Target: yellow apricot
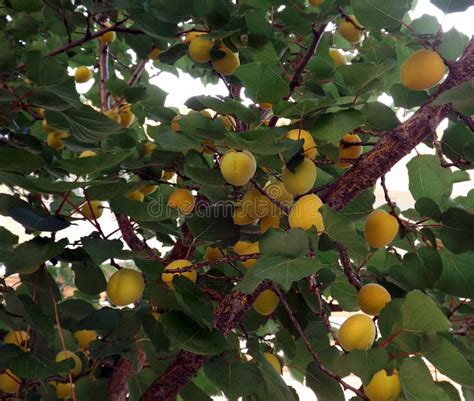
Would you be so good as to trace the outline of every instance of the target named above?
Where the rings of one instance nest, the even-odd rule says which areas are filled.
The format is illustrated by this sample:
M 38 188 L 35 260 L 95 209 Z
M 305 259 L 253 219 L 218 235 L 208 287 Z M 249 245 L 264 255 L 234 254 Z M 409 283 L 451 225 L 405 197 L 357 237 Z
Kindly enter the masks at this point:
M 157 145 L 156 144 L 151 142 L 148 142 L 144 144 L 145 154 L 148 154 L 153 152 Z
M 179 132 L 180 130 L 180 126 L 178 122 L 183 116 L 179 115 L 177 115 L 173 117 L 171 122 L 170 127 L 173 132 Z
M 282 367 L 280 362 L 278 358 L 274 355 L 270 353 L 266 352 L 264 352 L 263 355 L 276 371 L 281 374 L 282 372 Z
M 45 109 L 43 108 L 39 108 L 39 107 L 35 109 L 36 112 L 41 119 L 44 119 L 45 117 Z
M 114 31 L 109 31 L 99 36 L 99 41 L 105 44 L 111 43 L 115 41 L 116 39 L 116 32 Z M 107 28 L 111 27 L 111 25 L 110 23 L 106 23 L 103 25 Z
M 311 189 L 312 189 L 317 177 L 317 170 L 315 165 L 309 158 L 304 158 L 303 162 L 298 165 L 293 173 L 286 165 L 283 169 L 282 178 L 284 186 L 289 193 L 295 195 L 302 195 L 306 193 Z
M 43 130 L 47 132 L 48 133 L 52 133 L 57 131 L 57 129 L 49 125 L 48 124 L 46 120 L 47 119 L 43 119 L 41 125 Z
M 6 372 L 1 373 L 0 376 L 0 389 L 2 392 L 11 394 L 15 393 L 19 390 L 21 382 L 21 380 L 8 369 L 4 371 Z
M 329 55 L 334 62 L 336 68 L 340 66 L 345 65 L 347 62 L 345 55 L 338 50 L 339 49 L 334 49 L 329 49 Z
M 359 145 L 353 146 L 348 146 L 350 147 L 345 146 L 343 142 L 356 143 L 361 142 L 361 138 L 358 135 L 349 133 L 344 135 L 339 145 L 339 161 L 336 165 L 342 168 L 350 167 L 353 163 L 345 162 L 341 162 L 341 160 L 347 160 L 349 159 L 354 160 L 358 158 L 362 153 L 363 147 Z
M 120 116 L 118 111 L 114 109 L 110 109 L 112 110 L 107 110 L 103 112 L 103 114 L 113 121 L 114 121 L 120 124 Z
M 442 59 L 438 53 L 431 50 L 423 49 L 415 52 L 402 64 L 400 71 L 401 80 L 404 86 L 412 90 L 423 90 L 428 89 L 438 84 L 442 79 L 445 74 L 445 65 Z
M 85 218 L 89 220 L 99 219 L 102 216 L 103 212 L 103 207 L 101 202 L 97 200 L 93 200 L 89 202 L 86 202 L 81 208 L 81 212 L 84 217 Z
M 145 286 L 144 278 L 141 273 L 136 270 L 128 268 L 123 268 L 113 273 L 107 284 L 107 295 L 110 302 L 115 305 L 120 306 L 125 306 L 136 302 L 142 297 Z
M 222 122 L 224 126 L 227 130 L 233 130 L 236 125 L 236 121 L 235 120 L 232 116 L 228 115 L 222 115 L 224 116 L 219 116 L 219 118 Z
M 318 232 L 324 231 L 324 224 L 321 213 L 318 211 L 322 205 L 321 199 L 317 195 L 309 194 L 300 198 L 295 202 L 290 210 L 289 217 L 289 224 L 291 228 L 301 228 L 305 230 L 308 230 L 314 226 Z
M 167 270 L 178 269 L 193 265 L 190 261 L 183 259 L 179 259 L 172 262 L 165 267 L 165 272 L 163 272 L 161 278 L 163 282 L 165 282 L 170 289 L 174 289 L 172 281 L 175 276 L 182 276 L 190 280 L 195 283 L 197 279 L 197 274 L 196 270 L 189 271 L 170 273 L 166 273 Z
M 76 83 L 85 83 L 89 81 L 92 78 L 93 74 L 91 70 L 87 67 L 85 66 L 81 66 L 76 69 L 74 77 Z
M 374 374 L 368 385 L 364 386 L 364 394 L 368 397 L 369 401 L 392 401 L 396 400 L 400 392 L 401 388 L 398 372 L 396 369 L 390 376 L 385 369 L 383 369 Z
M 126 128 L 130 127 L 133 123 L 135 119 L 135 116 L 131 110 L 130 107 L 127 107 L 122 109 L 119 113 L 120 123 L 122 127 Z
M 205 252 L 204 259 L 212 262 L 213 261 L 223 258 L 225 255 L 225 253 L 221 248 L 217 247 L 212 247 L 208 246 Z
M 276 215 L 270 214 L 260 219 L 260 229 L 262 234 L 266 232 L 268 229 L 273 228 L 279 228 L 280 226 L 280 219 L 281 219 L 280 215 Z
M 96 331 L 92 330 L 81 330 L 73 333 L 74 338 L 75 338 L 78 343 L 80 349 L 88 349 L 91 342 L 96 340 L 97 339 L 97 335 Z
M 359 291 L 357 297 L 357 302 L 361 310 L 365 313 L 369 315 L 377 316 L 387 303 L 391 301 L 391 297 L 389 292 L 382 286 L 378 284 L 374 283 L 370 283 L 363 286 Z
M 19 331 L 17 331 L 13 330 L 8 333 L 3 340 L 4 344 L 13 344 L 19 347 L 25 347 L 29 339 L 29 337 L 26 331 L 17 330 Z M 36 267 L 35 271 L 39 268 L 37 267 Z
M 289 208 L 292 204 L 294 199 L 292 194 L 288 192 L 283 182 L 276 180 L 267 183 L 264 188 L 265 192 L 274 199 L 280 202 L 284 206 Z M 272 202 L 269 198 L 262 195 L 266 204 L 265 216 L 269 214 L 276 215 L 281 215 L 282 211 L 279 206 Z
M 258 314 L 265 316 L 271 315 L 277 307 L 279 303 L 279 299 L 277 295 L 274 291 L 268 289 L 263 291 L 258 295 L 253 304 L 253 307 Z
M 222 175 L 227 182 L 235 186 L 242 186 L 248 183 L 255 173 L 256 169 L 256 161 L 252 153 L 246 150 L 242 151 L 237 151 L 230 148 L 223 156 L 220 160 L 220 168 Z
M 156 60 L 161 53 L 161 50 L 158 48 L 154 47 L 150 53 L 149 55 L 149 59 L 154 60 Z
M 262 195 L 256 188 L 252 188 L 247 190 L 241 200 L 240 206 L 243 210 L 245 214 L 254 219 L 259 218 L 264 216 L 269 213 L 267 200 L 269 199 Z
M 159 320 L 159 319 L 161 315 L 159 312 L 154 311 L 151 313 L 152 315 L 155 319 L 155 320 Z
M 239 225 L 248 225 L 256 223 L 256 219 L 247 214 L 244 208 L 240 206 L 236 206 L 233 212 L 232 218 L 233 217 L 234 224 Z
M 228 47 L 222 46 L 218 49 L 225 54 L 224 57 L 212 61 L 212 65 L 217 72 L 226 75 L 232 75 L 239 66 L 240 62 L 238 54 L 233 52 Z
M 187 33 L 184 38 L 184 43 L 189 43 L 194 39 L 199 36 L 204 35 L 206 35 L 206 32 L 196 31 L 192 31 L 188 33 Z
M 56 394 L 57 398 L 62 399 L 67 399 L 71 398 L 74 391 L 74 387 L 75 387 L 74 383 L 67 382 L 63 383 L 58 382 L 56 383 L 52 383 L 56 390 Z
M 349 21 L 344 18 L 342 18 L 339 24 L 338 30 L 342 37 L 351 43 L 357 43 L 361 41 L 364 35 L 363 28 L 361 24 L 360 24 L 355 16 L 351 15 L 349 17 L 351 21 Z
M 259 105 L 260 108 L 264 110 L 268 110 L 272 108 L 272 103 L 262 102 L 260 102 Z
M 208 62 L 211 58 L 211 51 L 214 45 L 213 41 L 208 37 L 204 37 L 200 35 L 191 40 L 188 48 L 188 52 L 191 59 L 199 63 L 203 63 Z
M 145 195 L 141 191 L 137 189 L 127 194 L 127 197 L 131 200 L 139 202 L 143 202 L 145 198 Z
M 234 252 L 239 255 L 243 256 L 244 255 L 248 255 L 260 252 L 259 243 L 258 241 L 254 242 L 252 242 L 238 241 L 233 247 Z M 242 263 L 246 268 L 250 268 L 254 266 L 257 261 L 257 259 L 249 259 L 245 261 L 242 261 Z
M 362 350 L 366 350 L 371 347 L 374 341 L 376 332 L 375 325 L 369 316 L 361 314 L 355 314 L 344 321 L 339 330 L 338 335 L 339 344 L 344 348 L 345 351 L 350 351 L 355 349 Z
M 161 179 L 167 181 L 168 181 L 173 178 L 175 174 L 174 171 L 163 171 L 162 174 Z
M 169 207 L 178 209 L 181 214 L 186 215 L 190 214 L 193 210 L 195 205 L 195 198 L 190 191 L 183 189 L 177 189 L 169 196 L 167 204 Z
M 206 118 L 212 119 L 212 117 L 211 113 L 207 110 L 203 109 L 204 110 L 200 110 L 199 113 Z
M 302 129 L 292 129 L 287 134 L 287 138 L 294 140 L 298 140 L 302 139 L 304 141 L 303 146 L 304 157 L 305 156 L 313 160 L 314 160 L 317 154 L 316 145 L 313 137 L 310 132 Z
M 373 210 L 367 218 L 364 231 L 364 235 L 367 242 L 372 248 L 380 248 L 384 247 L 392 242 L 398 233 L 399 225 L 396 218 L 383 210 Z
M 80 153 L 79 158 L 93 157 L 97 156 L 97 153 L 95 151 L 89 150 L 84 150 L 84 151 Z
M 56 131 L 54 132 L 50 132 L 47 137 L 47 142 L 48 146 L 56 150 L 59 150 L 63 149 L 65 145 L 63 140 L 61 139 L 68 137 L 68 136 L 67 132 L 63 131 Z
M 69 369 L 69 373 L 73 375 L 76 375 L 80 373 L 82 369 L 82 363 L 79 357 L 74 353 L 71 351 L 67 350 L 65 351 L 61 351 L 56 355 L 55 360 L 56 362 L 60 362 L 68 359 L 72 359 L 74 361 L 74 365 L 73 367 Z
M 145 195 L 148 195 L 156 191 L 157 187 L 156 185 L 148 184 L 139 188 L 138 190 Z

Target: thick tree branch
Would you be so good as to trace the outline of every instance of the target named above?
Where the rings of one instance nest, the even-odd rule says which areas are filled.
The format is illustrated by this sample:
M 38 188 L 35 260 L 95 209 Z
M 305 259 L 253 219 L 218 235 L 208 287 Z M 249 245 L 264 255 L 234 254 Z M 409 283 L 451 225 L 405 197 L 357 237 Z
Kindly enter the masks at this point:
M 104 111 L 108 110 L 108 96 L 107 87 L 106 87 L 109 74 L 108 69 L 108 62 L 109 58 L 108 51 L 108 45 L 104 43 L 100 42 L 99 45 L 99 72 L 100 80 L 99 84 L 100 104 L 100 110 Z
M 413 116 L 393 130 L 386 133 L 371 150 L 357 159 L 351 169 L 341 176 L 334 185 L 324 194 L 323 199 L 329 206 L 336 210 L 344 208 L 352 199 L 365 189 L 373 186 L 378 178 L 385 174 L 400 160 L 409 153 L 430 134 L 435 131 L 442 120 L 447 116 L 451 109 L 449 104 L 434 106 L 433 101 L 443 92 L 462 83 L 474 80 L 474 39 L 471 40 L 459 62 L 451 63 L 449 75 L 445 81 L 425 104 L 421 106 Z

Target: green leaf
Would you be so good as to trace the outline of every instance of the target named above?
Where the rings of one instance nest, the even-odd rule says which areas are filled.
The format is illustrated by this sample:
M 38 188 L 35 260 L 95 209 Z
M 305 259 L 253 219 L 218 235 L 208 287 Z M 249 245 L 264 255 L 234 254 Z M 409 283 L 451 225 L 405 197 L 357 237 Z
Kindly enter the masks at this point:
M 462 12 L 469 8 L 472 4 L 473 3 L 469 0 L 434 0 L 430 1 L 436 6 L 446 13 Z
M 349 65 L 345 65 L 338 67 L 338 72 L 340 72 L 344 80 L 344 82 L 353 92 L 361 93 L 372 88 L 375 80 L 381 77 L 395 67 L 395 63 L 389 60 L 385 60 L 385 63 L 380 65 L 371 63 L 357 63 Z
M 124 196 L 119 196 L 110 200 L 110 207 L 115 213 L 124 214 L 137 221 L 158 221 L 176 217 L 177 213 L 175 209 L 169 208 L 164 201 L 162 196 L 160 196 L 155 200 L 148 202 L 140 202 L 132 200 Z
M 441 167 L 438 156 L 432 155 L 417 155 L 410 160 L 407 164 L 409 180 L 409 188 L 411 193 L 416 200 L 423 197 L 430 198 L 438 204 L 443 204 L 445 200 L 449 197 L 452 191 L 453 183 L 452 171 Z
M 343 310 L 348 311 L 358 311 L 360 308 L 357 302 L 357 292 L 355 288 L 344 278 L 338 278 L 335 282 L 331 284 L 330 289 L 331 296 L 337 300 Z
M 469 42 L 469 37 L 454 28 L 442 34 L 442 41 L 438 48 L 439 53 L 444 57 L 449 60 L 456 60 L 463 52 Z M 455 5 L 456 1 L 450 1 Z
M 306 231 L 299 229 L 291 229 L 287 231 L 271 228 L 262 237 L 259 243 L 260 251 L 262 257 L 279 256 L 286 258 L 297 258 L 306 256 L 309 245 L 309 239 Z
M 126 159 L 131 155 L 131 152 L 127 151 L 103 153 L 93 157 L 80 158 L 65 160 L 58 160 L 57 164 L 66 170 L 70 173 L 78 175 L 84 175 L 94 173 L 111 168 L 116 166 Z
M 306 370 L 306 383 L 316 395 L 318 401 L 344 401 L 345 397 L 342 389 L 339 383 L 334 379 L 328 376 L 320 370 L 320 368 L 312 361 L 308 366 Z
M 474 261 L 474 252 L 468 252 L 456 255 L 444 250 L 440 251 L 443 263 L 443 271 L 436 287 L 441 290 L 451 295 L 468 298 L 474 298 L 474 269 L 472 268 Z
M 70 223 L 60 216 L 51 215 L 47 216 L 41 216 L 36 213 L 37 212 L 28 208 L 18 207 L 14 207 L 8 210 L 9 216 L 19 223 L 23 225 L 27 230 L 33 231 L 54 232 L 62 230 L 70 226 Z
M 385 131 L 392 130 L 400 124 L 400 121 L 393 110 L 391 108 L 380 102 L 372 102 L 365 105 L 361 111 L 365 117 L 366 121 L 366 125 L 372 129 Z
M 123 246 L 122 241 L 118 240 L 106 240 L 90 236 L 82 238 L 82 242 L 84 250 L 85 250 L 95 264 L 98 265 L 106 260 L 117 256 L 121 253 Z
M 40 237 L 36 237 L 31 240 L 24 242 L 14 249 L 12 253 L 6 256 L 6 260 L 4 260 L 9 274 L 17 272 L 21 273 L 21 272 L 38 266 L 62 253 L 68 243 L 68 239 L 63 239 L 57 242 L 51 239 Z
M 81 377 L 81 378 L 75 382 L 75 388 L 76 396 L 78 400 L 85 401 L 106 401 L 108 398 L 108 384 L 107 379 L 103 378 L 98 379 L 94 377 L 88 376 Z
M 255 62 L 242 65 L 236 70 L 235 74 L 241 81 L 246 90 L 246 95 L 251 98 L 254 102 L 273 102 L 281 99 L 289 94 L 289 86 L 287 82 L 267 64 L 262 62 Z
M 357 233 L 353 222 L 342 215 L 335 212 L 327 206 L 323 206 L 320 210 L 322 214 L 326 233 L 331 240 L 338 242 L 346 247 L 349 251 L 349 253 L 355 257 L 359 256 L 364 258 L 368 250 L 367 245 L 363 237 Z
M 345 110 L 340 112 L 324 114 L 317 119 L 313 131 L 317 140 L 324 140 L 334 145 L 338 145 L 343 136 L 364 123 L 364 118 L 361 112 L 354 110 Z
M 159 148 L 169 151 L 176 152 L 180 152 L 189 150 L 194 149 L 198 149 L 201 145 L 201 141 L 196 138 L 192 138 L 184 133 L 180 133 L 178 134 L 170 132 L 165 132 L 155 136 L 155 141 Z
M 474 114 L 474 83 L 470 82 L 464 82 L 464 83 L 449 89 L 440 94 L 433 102 L 434 105 L 440 105 L 448 103 L 451 103 L 455 110 L 465 114 L 470 115 Z
M 113 134 L 120 134 L 124 129 L 118 124 L 103 114 L 96 111 L 90 106 L 84 105 L 77 109 L 71 109 L 55 112 L 47 110 L 45 114 L 48 124 L 58 129 L 69 131 L 70 135 L 79 142 L 88 143 L 95 143 L 104 139 Z
M 421 105 L 430 97 L 426 91 L 414 91 L 407 88 L 402 84 L 398 83 L 391 86 L 390 93 L 393 99 L 395 107 L 400 107 L 410 109 Z
M 320 267 L 315 261 L 304 257 L 294 258 L 287 258 L 279 256 L 271 256 L 269 257 L 263 257 L 258 259 L 256 264 L 252 268 L 253 272 L 255 276 L 264 279 L 268 279 L 280 284 L 285 291 L 289 290 L 292 283 L 310 275 L 318 270 Z
M 415 204 L 415 210 L 419 213 L 420 217 L 429 217 L 436 221 L 440 221 L 441 217 L 441 211 L 438 205 L 432 199 L 428 198 L 424 198 L 422 197 L 417 200 Z
M 406 253 L 403 259 L 403 274 L 406 280 L 415 288 L 433 288 L 442 274 L 443 267 L 441 258 L 438 252 L 434 248 L 424 247 L 418 249 L 416 253 Z
M 474 251 L 474 215 L 460 208 L 450 208 L 442 214 L 441 219 L 442 224 L 441 233 L 441 240 L 448 250 L 456 254 L 470 251 Z
M 455 347 L 452 343 L 442 336 L 435 333 L 426 333 L 421 340 L 421 347 L 424 357 L 438 369 L 440 373 L 446 376 L 457 383 L 464 386 L 470 387 L 474 387 L 474 369 L 469 363 L 459 349 Z
M 122 318 L 122 313 L 120 310 L 114 309 L 108 307 L 104 307 L 104 308 L 97 310 L 92 311 L 91 313 L 82 319 L 74 326 L 74 330 L 113 330 L 118 328 L 121 322 Z
M 411 8 L 411 1 L 399 1 L 389 2 L 382 0 L 352 0 L 352 6 L 355 16 L 362 25 L 369 30 L 376 30 L 385 29 L 389 31 L 400 29 L 402 20 L 404 16 Z
M 45 379 L 46 378 L 67 371 L 73 362 L 69 360 L 65 360 L 61 362 L 55 362 L 38 357 L 30 353 L 24 353 L 24 354 L 12 360 L 10 364 L 10 368 L 12 372 L 22 379 L 33 380 Z
M 233 99 L 227 99 L 223 100 L 215 98 L 208 96 L 196 96 L 192 97 L 186 101 L 186 106 L 196 110 L 201 110 L 207 108 L 211 109 L 223 115 L 233 114 L 244 121 L 249 121 L 252 117 L 252 113 L 246 106 L 239 102 Z
M 404 359 L 400 367 L 399 372 L 402 393 L 407 401 L 416 401 L 437 400 L 434 396 L 438 391 L 438 389 L 433 381 L 431 374 L 427 367 L 420 357 L 414 357 Z
M 214 355 L 219 354 L 227 348 L 227 342 L 220 332 L 216 330 L 210 331 L 200 326 L 181 312 L 171 311 L 165 314 L 160 318 L 167 336 L 178 349 L 183 349 L 190 352 L 201 355 Z
M 99 267 L 95 267 L 84 265 L 73 265 L 73 270 L 75 274 L 75 279 L 74 283 L 79 290 L 87 294 L 92 295 L 96 295 L 106 290 L 107 282 L 102 271 Z
M 373 211 L 373 205 L 375 201 L 375 196 L 372 190 L 368 189 L 363 191 L 353 199 L 351 201 L 342 211 L 342 214 L 347 218 L 353 221 L 356 221 L 366 217 Z
M 321 109 L 328 108 L 336 103 L 334 99 L 329 99 L 324 98 L 320 99 L 303 99 L 297 102 L 285 101 L 281 101 L 273 106 L 273 113 L 281 117 L 290 118 L 300 118 L 305 115 L 314 111 Z
M 22 149 L 17 149 L 9 147 L 2 147 L 0 150 L 0 170 L 4 170 L 13 172 L 18 173 L 24 173 L 26 174 L 37 170 L 43 166 L 44 162 L 42 158 L 34 154 Z
M 346 360 L 352 372 L 359 377 L 360 377 L 364 385 L 368 384 L 374 374 L 388 365 L 389 360 L 387 352 L 383 349 L 375 348 L 366 351 L 356 350 L 351 351 L 347 356 Z
M 4 172 L 0 172 L 0 182 L 12 187 L 18 186 L 29 191 L 52 194 L 59 193 L 63 193 L 86 185 L 86 182 L 76 182 L 58 181 L 47 178 L 36 178 L 29 176 L 20 175 Z
M 222 357 L 217 357 L 211 359 L 204 367 L 205 374 L 220 388 L 222 389 L 228 399 L 233 400 L 250 395 L 255 392 L 255 390 L 261 383 L 262 377 L 257 365 L 250 363 L 246 363 L 233 359 L 225 359 Z
M 286 151 L 292 149 L 294 145 L 294 141 L 290 140 L 285 140 L 280 136 L 276 136 L 284 131 L 282 128 L 275 128 L 273 129 L 261 129 L 253 131 L 249 131 L 242 133 L 226 133 L 225 138 L 225 142 L 228 147 L 240 150 L 248 150 L 255 154 L 268 155 L 275 155 Z
M 274 367 L 269 363 L 262 353 L 253 353 L 252 356 L 256 363 L 263 377 L 263 381 L 266 387 L 267 393 L 267 399 L 277 401 L 295 401 L 295 399 L 289 388 L 283 379 L 280 373 L 276 371 Z
M 149 368 L 145 368 L 136 374 L 132 376 L 128 379 L 129 397 L 130 401 L 139 401 L 140 398 L 150 386 L 157 377 L 157 373 L 153 369 Z

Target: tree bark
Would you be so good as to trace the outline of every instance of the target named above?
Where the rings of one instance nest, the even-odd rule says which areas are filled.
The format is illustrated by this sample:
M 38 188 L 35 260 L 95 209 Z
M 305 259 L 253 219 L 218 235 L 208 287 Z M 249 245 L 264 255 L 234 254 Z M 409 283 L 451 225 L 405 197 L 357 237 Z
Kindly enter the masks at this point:
M 474 39 L 472 39 L 460 60 L 456 62 L 450 63 L 450 71 L 446 80 L 430 98 L 427 102 L 416 111 L 413 116 L 393 130 L 385 133 L 373 148 L 358 159 L 351 168 L 336 181 L 322 197 L 325 202 L 332 208 L 338 210 L 343 208 L 356 196 L 363 190 L 373 186 L 380 177 L 384 175 L 399 161 L 410 152 L 429 135 L 434 132 L 442 120 L 446 118 L 452 107 L 448 104 L 433 106 L 433 101 L 443 92 L 462 83 L 474 80 Z

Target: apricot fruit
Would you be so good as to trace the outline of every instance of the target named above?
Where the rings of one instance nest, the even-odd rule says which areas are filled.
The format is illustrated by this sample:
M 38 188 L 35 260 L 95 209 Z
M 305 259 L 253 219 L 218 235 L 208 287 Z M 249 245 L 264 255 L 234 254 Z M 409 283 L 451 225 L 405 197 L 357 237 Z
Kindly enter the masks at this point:
M 274 215 L 270 214 L 260 219 L 260 230 L 262 234 L 269 230 L 267 229 L 274 228 L 279 228 L 280 226 L 280 219 L 281 219 L 280 215 Z
M 276 371 L 280 374 L 282 373 L 282 367 L 280 362 L 278 358 L 274 355 L 270 353 L 266 352 L 264 352 L 263 355 Z
M 415 52 L 402 64 L 400 71 L 401 81 L 406 88 L 413 90 L 426 90 L 436 85 L 441 81 L 445 74 L 446 67 L 442 59 L 438 53 L 432 50 L 423 49 Z
M 283 169 L 282 176 L 283 184 L 285 188 L 290 194 L 295 195 L 302 195 L 306 193 L 311 189 L 312 189 L 317 177 L 317 170 L 315 165 L 309 158 L 304 158 L 304 160 L 296 167 L 293 173 L 286 165 Z
M 262 102 L 260 102 L 259 105 L 260 108 L 264 110 L 267 110 L 272 109 L 272 103 Z
M 314 160 L 317 154 L 316 144 L 313 137 L 310 132 L 302 129 L 294 129 L 287 132 L 287 138 L 294 140 L 298 140 L 302 139 L 304 141 L 303 146 L 303 155 L 313 160 Z
M 186 278 L 195 283 L 197 279 L 197 274 L 196 270 L 180 272 L 170 273 L 166 273 L 167 270 L 178 269 L 193 265 L 190 261 L 185 259 L 179 259 L 170 263 L 165 267 L 165 271 L 163 272 L 161 277 L 163 282 L 165 282 L 170 289 L 175 289 L 172 282 L 174 277 L 178 275 L 178 276 L 182 276 Z
M 65 146 L 65 142 L 61 139 L 68 137 L 68 136 L 67 132 L 63 131 L 53 131 L 55 132 L 50 132 L 47 136 L 47 142 L 48 146 L 56 150 L 60 150 L 64 148 Z
M 272 314 L 276 309 L 279 303 L 279 299 L 277 295 L 274 291 L 268 289 L 261 292 L 256 298 L 253 304 L 253 307 L 257 313 L 263 316 L 268 316 Z
M 91 200 L 93 201 L 87 202 L 80 209 L 82 214 L 86 219 L 91 220 L 97 219 L 101 217 L 103 213 L 103 207 L 101 202 L 96 200 Z
M 177 189 L 169 196 L 167 204 L 169 207 L 178 209 L 181 214 L 186 215 L 190 214 L 193 210 L 195 205 L 195 198 L 190 191 L 183 189 Z
M 100 36 L 99 35 L 99 40 L 101 43 L 108 44 L 114 42 L 116 39 L 116 32 L 114 31 L 109 31 L 107 32 L 106 32 Z M 111 24 L 107 23 L 103 25 L 107 28 L 111 27 Z
M 231 149 L 224 154 L 220 160 L 220 168 L 222 175 L 227 182 L 235 186 L 242 186 L 247 184 L 256 172 L 256 161 L 252 153 L 246 150 L 242 151 L 238 151 Z
M 213 68 L 219 73 L 225 75 L 232 75 L 239 66 L 240 62 L 239 57 L 237 53 L 232 52 L 232 50 L 222 45 L 218 50 L 224 53 L 224 57 L 217 59 L 212 61 Z
M 180 126 L 178 122 L 183 116 L 179 115 L 177 115 L 173 117 L 171 121 L 170 127 L 173 132 L 179 132 L 180 130 Z
M 60 362 L 68 359 L 72 359 L 74 361 L 74 365 L 73 367 L 69 369 L 69 373 L 73 375 L 75 375 L 79 374 L 82 370 L 82 363 L 79 357 L 74 353 L 71 351 L 67 350 L 65 351 L 61 351 L 56 355 L 55 360 L 56 362 Z
M 225 255 L 225 253 L 221 248 L 217 247 L 212 247 L 208 246 L 205 252 L 204 259 L 212 262 L 213 261 L 223 258 Z
M 249 255 L 260 252 L 259 243 L 258 241 L 252 242 L 238 241 L 233 247 L 234 252 L 239 255 L 243 256 L 245 255 Z M 246 268 L 250 268 L 254 266 L 258 259 L 249 259 L 241 262 Z
M 395 401 L 397 398 L 401 390 L 400 380 L 399 378 L 398 371 L 394 370 L 390 376 L 384 368 L 374 374 L 368 385 L 364 386 L 364 392 L 367 397 L 370 401 Z
M 87 67 L 85 66 L 81 66 L 76 69 L 74 76 L 76 84 L 77 83 L 85 83 L 89 81 L 92 78 L 93 74 L 91 70 Z
M 380 248 L 384 247 L 392 242 L 398 233 L 399 225 L 397 220 L 395 217 L 383 210 L 373 210 L 367 218 L 364 231 L 364 235 L 367 243 L 373 248 Z
M 207 36 L 200 35 L 192 39 L 188 47 L 188 51 L 190 58 L 196 62 L 200 63 L 204 63 L 210 61 L 211 57 L 211 51 L 214 45 L 213 41 Z
M 107 295 L 109 300 L 113 305 L 124 306 L 134 303 L 142 297 L 145 286 L 144 278 L 140 272 L 136 270 L 128 268 L 123 268 L 113 273 L 107 284 Z
M 142 194 L 147 195 L 154 193 L 156 191 L 157 187 L 156 185 L 148 184 L 146 184 L 138 189 Z
M 1 373 L 0 376 L 0 389 L 2 392 L 11 394 L 15 393 L 19 390 L 21 382 L 21 380 L 8 369 Z
M 47 132 L 48 133 L 52 133 L 57 131 L 57 129 L 51 126 L 47 123 L 47 120 L 43 119 L 41 125 L 43 130 Z
M 252 217 L 246 213 L 245 209 L 241 206 L 240 205 L 236 206 L 233 212 L 232 219 L 233 217 L 234 224 L 242 226 L 244 225 L 248 225 L 253 224 L 257 221 L 256 218 Z
M 325 1 L 326 0 L 308 0 L 310 5 L 313 6 L 313 7 L 322 5 Z
M 174 171 L 163 171 L 162 174 L 161 179 L 167 181 L 171 180 L 174 177 L 175 173 Z
M 97 334 L 95 330 L 81 330 L 73 333 L 74 338 L 75 338 L 78 343 L 80 349 L 88 349 L 91 342 L 96 340 L 97 338 Z
M 184 43 L 190 43 L 191 41 L 197 37 L 202 35 L 206 35 L 206 32 L 198 31 L 192 31 L 188 33 L 187 33 L 184 38 Z
M 144 144 L 145 154 L 149 154 L 153 152 L 157 145 L 156 144 L 151 142 L 148 142 Z
M 130 105 L 127 104 L 127 105 L 121 108 L 119 113 L 120 123 L 122 127 L 126 128 L 130 127 L 133 123 L 135 119 L 135 116 L 131 110 Z
M 66 383 L 55 382 L 57 383 L 52 383 L 56 390 L 56 394 L 57 398 L 62 399 L 67 399 L 71 398 L 74 391 L 75 386 L 74 383 L 64 382 Z
M 345 351 L 350 351 L 355 349 L 362 350 L 366 350 L 371 347 L 375 339 L 376 330 L 373 321 L 369 316 L 361 314 L 355 314 L 344 321 L 339 330 L 338 337 L 339 342 Z
M 360 24 L 355 16 L 351 15 L 349 21 L 344 18 L 342 18 L 339 24 L 338 30 L 342 37 L 351 43 L 356 43 L 360 42 L 363 38 L 364 34 L 362 25 Z
M 161 50 L 158 48 L 154 47 L 150 53 L 149 55 L 149 59 L 152 60 L 156 60 L 161 53 Z
M 97 153 L 95 151 L 89 150 L 85 150 L 80 153 L 79 158 L 93 157 L 97 156 Z
M 26 347 L 26 345 L 29 339 L 29 337 L 26 331 L 18 330 L 15 330 L 8 332 L 3 341 L 4 343 L 5 344 L 12 344 L 22 348 Z M 38 268 L 37 266 L 35 272 Z
M 292 205 L 294 199 L 292 194 L 287 190 L 283 182 L 276 180 L 267 183 L 264 188 L 265 192 L 271 197 L 276 200 L 284 206 L 288 208 Z M 282 213 L 281 208 L 274 203 L 266 196 L 262 195 L 266 204 L 266 211 L 265 215 L 271 214 L 274 215 L 278 215 Z
M 315 227 L 319 233 L 324 231 L 324 224 L 322 216 L 319 210 L 322 205 L 321 199 L 317 195 L 309 194 L 300 198 L 295 202 L 290 210 L 289 217 L 289 224 L 291 228 L 301 228 L 308 231 L 310 228 Z
M 247 190 L 241 200 L 240 206 L 243 210 L 243 212 L 253 219 L 256 219 L 265 216 L 268 212 L 268 207 L 267 198 L 263 195 L 255 188 L 250 188 L 252 189 Z
M 333 49 L 329 49 L 329 55 L 333 61 L 336 68 L 340 66 L 345 65 L 347 62 L 347 60 L 344 54 L 337 49 L 331 48 Z
M 356 143 L 361 142 L 361 138 L 358 135 L 349 133 L 344 135 L 339 145 L 339 161 L 336 165 L 342 168 L 351 167 L 352 163 L 341 161 L 342 160 L 354 160 L 358 158 L 362 153 L 363 147 L 359 145 L 349 146 L 345 146 L 344 142 L 352 143 Z
M 359 291 L 357 295 L 357 302 L 361 310 L 368 315 L 377 316 L 387 303 L 391 301 L 391 297 L 388 291 L 382 286 L 378 284 L 374 283 L 370 283 L 363 286 Z
M 120 124 L 120 116 L 118 111 L 114 109 L 110 109 L 112 110 L 107 110 L 103 112 L 103 114 L 113 121 Z
M 44 119 L 45 117 L 45 109 L 43 108 L 37 107 L 39 108 L 35 108 L 36 113 L 37 113 L 40 118 L 40 119 Z
M 143 202 L 145 198 L 145 194 L 140 191 L 139 189 L 132 191 L 127 194 L 127 197 L 131 200 L 139 202 Z
M 236 121 L 235 120 L 232 116 L 228 115 L 222 115 L 224 116 L 219 116 L 219 118 L 222 122 L 224 126 L 227 130 L 233 130 L 236 125 Z

